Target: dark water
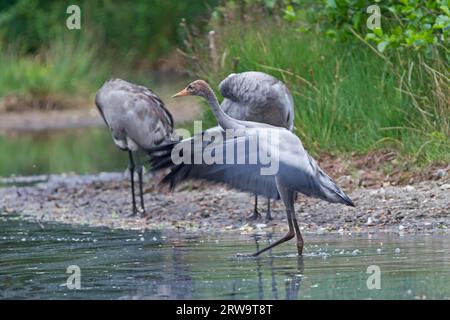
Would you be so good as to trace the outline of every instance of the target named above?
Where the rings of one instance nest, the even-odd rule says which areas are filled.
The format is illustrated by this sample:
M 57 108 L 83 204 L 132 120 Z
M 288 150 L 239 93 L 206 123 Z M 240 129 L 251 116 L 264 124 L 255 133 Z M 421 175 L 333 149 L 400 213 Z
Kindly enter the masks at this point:
M 118 171 L 124 170 L 127 165 L 127 154 L 117 149 L 113 142 L 108 128 L 103 124 L 98 128 L 88 128 L 57 130 L 50 130 L 35 132 L 10 132 L 6 133 L 0 132 L 0 177 L 7 177 L 12 175 L 25 176 L 71 172 L 80 173 L 92 173 Z M 167 104 L 171 101 L 170 97 L 188 84 L 190 80 L 177 74 L 162 74 L 153 73 L 142 75 L 136 75 L 137 79 L 128 80 L 150 86 Z M 193 117 L 198 110 L 193 102 Z M 192 124 L 177 124 L 189 128 Z M 188 121 L 181 116 L 180 120 Z
M 259 258 L 239 258 L 236 253 L 253 252 L 258 245 L 267 245 L 268 236 L 186 236 L 182 234 L 166 234 L 162 232 L 137 232 L 46 223 L 42 226 L 13 217 L 0 216 L 0 297 L 26 299 L 34 298 L 57 299 L 81 298 L 118 299 L 192 299 L 419 299 L 448 299 L 450 295 L 450 237 L 446 235 L 403 236 L 388 234 L 349 236 L 332 235 L 306 236 L 307 244 L 304 258 L 294 256 L 295 244 L 288 243 Z M 66 271 L 71 264 L 80 267 L 80 289 L 69 289 L 66 284 L 69 275 Z M 368 277 L 367 268 L 373 264 L 380 269 L 380 289 L 368 289 L 367 282 Z
M 83 173 L 94 173 L 102 171 L 117 171 L 124 170 L 127 165 L 127 155 L 116 148 L 111 139 L 110 133 L 106 127 L 96 128 L 72 129 L 68 130 L 35 132 L 5 135 L 0 133 L 0 176 L 23 175 L 33 175 L 70 172 Z

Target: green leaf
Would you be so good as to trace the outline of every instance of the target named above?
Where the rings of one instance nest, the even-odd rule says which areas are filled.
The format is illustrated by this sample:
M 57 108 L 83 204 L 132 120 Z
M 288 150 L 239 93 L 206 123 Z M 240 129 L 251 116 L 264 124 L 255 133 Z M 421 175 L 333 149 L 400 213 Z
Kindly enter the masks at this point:
M 377 36 L 381 37 L 383 34 L 383 32 L 381 28 L 375 28 L 374 30 L 373 28 L 373 34 L 374 32 Z
M 377 46 L 378 51 L 382 53 L 383 51 L 384 53 L 384 51 L 389 44 L 389 41 L 387 40 L 383 40 L 385 41 L 380 42 Z
M 449 6 L 442 5 L 444 6 L 440 6 L 440 10 L 444 12 L 447 16 L 450 16 L 450 11 L 448 7 Z
M 337 34 L 338 33 L 334 30 L 330 29 L 326 31 L 325 34 L 327 37 L 335 39 L 333 38 L 336 38 Z
M 284 11 L 284 16 L 283 18 L 287 21 L 291 22 L 295 21 L 296 17 L 296 14 L 294 8 L 290 5 L 288 5 Z
M 362 16 L 361 12 L 357 12 L 353 17 L 352 19 L 353 21 L 353 28 L 358 29 L 360 25 L 361 20 L 361 16 Z
M 335 0 L 327 0 L 326 2 L 328 7 L 334 9 L 338 8 L 337 7 Z
M 373 33 L 368 33 L 365 38 L 367 40 L 376 40 L 379 38 Z
M 433 28 L 438 29 L 444 29 L 449 27 L 450 25 L 450 17 L 443 15 L 439 15 L 436 20 L 435 25 L 434 23 Z
M 273 9 L 276 3 L 276 0 L 264 0 L 264 2 L 265 6 L 271 9 Z

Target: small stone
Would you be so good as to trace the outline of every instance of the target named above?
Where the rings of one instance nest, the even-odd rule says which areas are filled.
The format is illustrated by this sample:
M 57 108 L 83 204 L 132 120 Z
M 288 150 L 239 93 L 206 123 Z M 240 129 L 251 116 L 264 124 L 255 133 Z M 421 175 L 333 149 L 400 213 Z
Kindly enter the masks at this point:
M 404 190 L 408 192 L 410 192 L 415 191 L 415 187 L 411 185 L 408 185 L 404 187 Z
M 368 193 L 372 196 L 376 196 L 380 198 L 384 197 L 386 193 L 384 188 L 381 188 L 377 190 L 373 190 Z
M 441 179 L 447 175 L 447 171 L 444 169 L 440 169 L 436 171 L 436 175 L 437 179 Z
M 397 248 L 393 251 L 398 254 L 399 253 L 401 252 L 401 249 L 399 248 Z
M 450 189 L 450 184 L 444 184 L 440 186 L 440 190 L 441 189 L 445 190 Z
M 354 179 L 350 176 L 349 175 L 345 175 L 338 178 L 337 181 L 339 185 L 348 185 L 353 184 L 355 183 Z

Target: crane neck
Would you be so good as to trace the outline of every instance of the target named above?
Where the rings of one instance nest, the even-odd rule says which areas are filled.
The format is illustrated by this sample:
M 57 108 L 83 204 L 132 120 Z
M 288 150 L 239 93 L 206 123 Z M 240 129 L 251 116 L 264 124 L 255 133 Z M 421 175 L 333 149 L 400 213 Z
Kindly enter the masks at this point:
M 212 90 L 211 90 L 206 97 L 205 97 L 211 108 L 218 122 L 218 123 L 222 129 L 226 130 L 227 129 L 240 129 L 244 128 L 244 126 L 238 123 L 238 121 L 225 113 L 220 106 L 216 96 Z

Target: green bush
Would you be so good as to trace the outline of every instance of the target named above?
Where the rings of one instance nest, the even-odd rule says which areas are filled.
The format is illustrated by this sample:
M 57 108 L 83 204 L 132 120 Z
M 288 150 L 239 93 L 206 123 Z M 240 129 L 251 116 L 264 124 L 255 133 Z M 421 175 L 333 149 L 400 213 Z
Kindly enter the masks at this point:
M 211 39 L 206 37 L 185 49 L 192 57 L 192 70 L 197 76 L 210 81 L 214 88 L 228 73 L 257 70 L 271 74 L 285 82 L 294 96 L 296 116 L 295 120 L 296 132 L 312 152 L 367 152 L 374 149 L 387 148 L 398 150 L 400 154 L 419 163 L 429 163 L 433 161 L 450 161 L 450 68 L 443 54 L 446 48 L 443 44 L 430 44 L 428 48 L 404 45 L 381 53 L 359 34 L 360 29 L 352 28 L 354 33 L 345 28 L 343 22 L 335 27 L 336 36 L 326 35 L 333 21 L 348 20 L 348 16 L 317 22 L 317 4 L 301 2 L 305 5 L 303 13 L 296 8 L 293 19 L 286 18 L 286 7 L 283 1 L 270 7 L 263 1 L 255 0 L 229 3 L 225 3 L 215 11 L 209 25 L 215 32 L 214 38 L 217 57 L 213 57 L 210 49 Z M 209 111 L 205 115 L 205 119 L 213 126 L 214 120 Z
M 388 48 L 411 47 L 415 49 L 429 52 L 436 45 L 448 46 L 450 42 L 450 13 L 448 0 L 384 0 L 379 2 L 363 0 L 324 0 L 315 2 L 292 0 L 284 9 L 284 18 L 291 23 L 297 23 L 299 31 L 305 31 L 317 26 L 328 36 L 345 40 L 353 37 L 353 32 L 364 34 L 366 39 L 377 45 L 377 49 L 381 52 Z M 371 5 L 379 6 L 381 17 L 381 27 L 370 31 L 365 23 L 370 15 L 366 9 Z

